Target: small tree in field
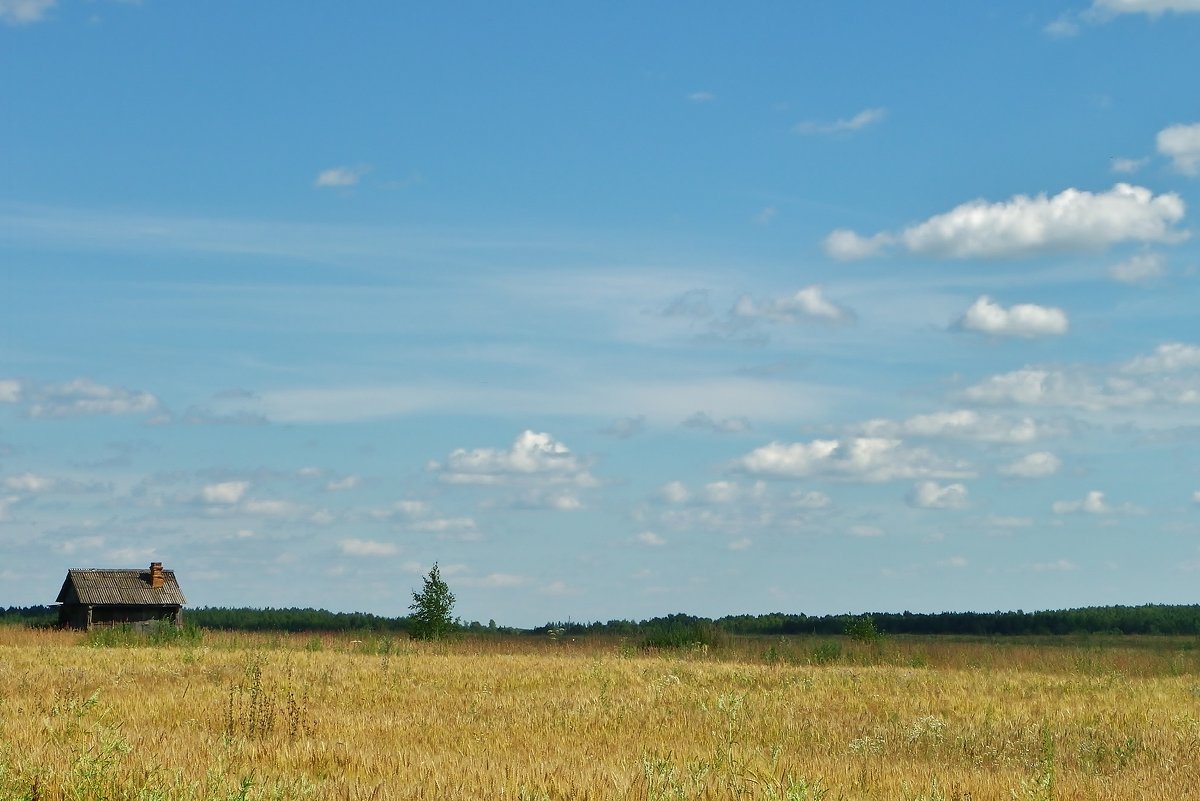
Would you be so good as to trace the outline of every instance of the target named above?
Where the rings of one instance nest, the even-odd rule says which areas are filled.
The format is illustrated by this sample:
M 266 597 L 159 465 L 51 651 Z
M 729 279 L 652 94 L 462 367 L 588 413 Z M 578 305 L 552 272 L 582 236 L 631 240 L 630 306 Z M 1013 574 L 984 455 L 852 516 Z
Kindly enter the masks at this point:
M 411 606 L 411 635 L 419 639 L 434 640 L 444 637 L 456 627 L 451 614 L 455 601 L 455 596 L 440 575 L 439 567 L 435 561 L 428 575 L 423 578 L 423 589 L 419 592 L 413 592 L 413 602 Z

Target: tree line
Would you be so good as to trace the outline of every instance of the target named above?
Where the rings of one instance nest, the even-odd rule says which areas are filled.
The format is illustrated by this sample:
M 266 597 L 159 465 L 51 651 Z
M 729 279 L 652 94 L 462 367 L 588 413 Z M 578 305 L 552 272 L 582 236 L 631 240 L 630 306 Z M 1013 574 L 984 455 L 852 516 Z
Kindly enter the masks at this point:
M 887 634 L 998 636 L 1089 634 L 1158 635 L 1200 635 L 1200 605 L 1095 606 L 1068 610 L 917 613 L 876 612 L 870 615 L 878 631 Z M 820 615 L 775 613 L 755 615 L 732 615 L 714 619 L 678 613 L 639 621 L 615 620 L 604 622 L 553 622 L 531 629 L 519 629 L 487 623 L 455 621 L 450 631 L 471 633 L 540 636 L 584 636 L 592 634 L 626 637 L 651 645 L 665 646 L 715 642 L 720 637 L 750 635 L 779 636 L 815 635 L 830 636 L 845 634 L 848 624 L 863 615 Z M 243 608 L 205 607 L 184 610 L 187 623 L 204 628 L 249 631 L 414 633 L 413 616 L 388 617 L 367 613 L 344 613 L 308 608 Z M 0 622 L 52 627 L 58 620 L 56 606 L 0 607 Z

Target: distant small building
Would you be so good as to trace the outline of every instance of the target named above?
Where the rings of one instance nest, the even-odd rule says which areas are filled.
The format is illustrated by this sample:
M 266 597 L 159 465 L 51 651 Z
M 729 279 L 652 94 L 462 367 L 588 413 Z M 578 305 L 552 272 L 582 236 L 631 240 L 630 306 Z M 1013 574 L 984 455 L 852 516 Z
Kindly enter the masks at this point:
M 182 624 L 182 607 L 186 603 L 173 570 L 163 570 L 161 562 L 152 562 L 148 570 L 132 569 L 70 569 L 58 595 L 60 625 L 71 628 L 90 629 L 99 626 L 129 625 L 143 627 L 156 621 L 178 626 Z

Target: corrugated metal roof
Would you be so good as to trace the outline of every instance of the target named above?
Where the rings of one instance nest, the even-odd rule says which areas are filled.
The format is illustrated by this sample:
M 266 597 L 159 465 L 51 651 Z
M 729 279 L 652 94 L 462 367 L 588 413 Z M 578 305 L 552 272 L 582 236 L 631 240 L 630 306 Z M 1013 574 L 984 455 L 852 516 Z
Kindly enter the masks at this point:
M 70 569 L 57 599 L 58 603 L 66 601 L 70 595 L 76 596 L 81 604 L 184 605 L 186 601 L 180 589 L 173 570 L 163 570 L 163 586 L 158 589 L 151 589 L 149 569 Z

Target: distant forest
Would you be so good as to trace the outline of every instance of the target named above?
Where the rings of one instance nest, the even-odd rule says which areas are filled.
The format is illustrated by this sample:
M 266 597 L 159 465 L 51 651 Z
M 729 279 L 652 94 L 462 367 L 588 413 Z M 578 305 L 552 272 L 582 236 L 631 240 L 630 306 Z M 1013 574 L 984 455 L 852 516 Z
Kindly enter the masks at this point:
M 745 635 L 776 636 L 813 635 L 829 636 L 845 634 L 856 622 L 870 616 L 874 629 L 883 634 L 996 636 L 1091 634 L 1156 635 L 1200 635 L 1200 605 L 1147 605 L 1095 607 L 1050 611 L 909 613 L 884 613 L 811 616 L 799 614 L 734 615 L 713 619 L 677 614 L 640 621 L 615 620 L 588 623 L 554 622 L 529 630 L 479 623 L 461 623 L 459 629 L 465 633 L 563 637 L 568 636 L 604 635 L 634 638 L 651 645 L 679 645 L 716 642 L 721 637 Z M 386 617 L 365 613 L 337 613 L 314 609 L 264 609 L 210 607 L 185 610 L 185 622 L 202 628 L 245 631 L 406 633 L 408 617 Z M 51 606 L 0 608 L 0 623 L 53 627 L 57 621 L 57 607 Z

